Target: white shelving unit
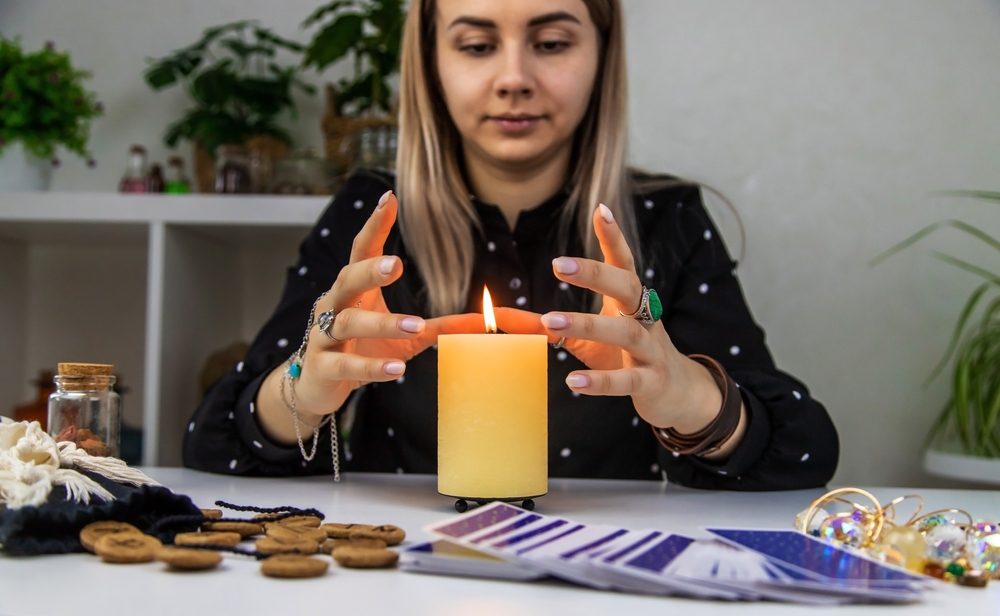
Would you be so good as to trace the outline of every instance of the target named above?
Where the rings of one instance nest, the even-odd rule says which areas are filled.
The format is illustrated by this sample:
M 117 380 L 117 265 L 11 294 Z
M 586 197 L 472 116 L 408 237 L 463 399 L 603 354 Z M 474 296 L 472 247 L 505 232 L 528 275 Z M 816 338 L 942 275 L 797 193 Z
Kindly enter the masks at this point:
M 108 362 L 127 378 L 133 393 L 124 397 L 126 420 L 144 429 L 143 464 L 175 467 L 181 463 L 181 441 L 187 421 L 199 399 L 198 375 L 209 353 L 238 340 L 250 341 L 275 306 L 285 279 L 285 269 L 295 263 L 298 245 L 326 207 L 330 197 L 294 197 L 191 195 L 179 196 L 67 193 L 0 193 L 0 413 L 6 414 L 12 405 L 29 397 L 28 383 L 42 367 L 53 367 L 59 361 Z

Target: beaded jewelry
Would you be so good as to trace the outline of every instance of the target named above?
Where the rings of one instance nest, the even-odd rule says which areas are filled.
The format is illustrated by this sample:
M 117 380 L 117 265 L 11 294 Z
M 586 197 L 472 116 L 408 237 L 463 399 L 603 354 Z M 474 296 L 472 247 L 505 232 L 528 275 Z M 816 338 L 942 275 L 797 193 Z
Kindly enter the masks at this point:
M 883 507 L 873 494 L 861 489 L 848 487 L 834 490 L 813 501 L 810 506 L 796 517 L 795 526 L 799 531 L 828 542 L 864 551 L 877 560 L 906 568 L 911 571 L 967 586 L 982 587 L 990 580 L 1000 580 L 1000 524 L 986 520 L 975 521 L 968 512 L 953 507 L 922 514 L 923 498 L 915 494 L 898 497 Z M 915 510 L 904 522 L 902 517 L 897 518 L 898 506 L 907 500 L 915 502 Z M 833 507 L 847 510 L 836 512 Z
M 330 414 L 317 426 L 313 427 L 313 435 L 311 452 L 307 454 L 300 428 L 296 405 L 295 382 L 301 375 L 310 332 L 314 324 L 315 314 L 317 305 L 329 292 L 329 290 L 318 297 L 312 307 L 302 343 L 296 352 L 291 355 L 286 362 L 279 381 L 279 391 L 281 400 L 292 415 L 298 445 L 304 461 L 309 462 L 313 460 L 317 451 L 320 430 L 326 425 L 330 425 L 332 461 L 334 473 L 334 482 L 340 482 L 339 445 L 338 431 L 334 412 Z M 286 398 L 286 382 L 288 390 L 288 395 Z

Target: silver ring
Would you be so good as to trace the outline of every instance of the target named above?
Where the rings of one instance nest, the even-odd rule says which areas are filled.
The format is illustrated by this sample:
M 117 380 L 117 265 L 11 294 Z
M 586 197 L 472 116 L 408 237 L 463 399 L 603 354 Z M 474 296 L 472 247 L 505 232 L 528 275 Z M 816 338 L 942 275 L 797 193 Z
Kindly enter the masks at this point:
M 564 344 L 566 340 L 566 337 L 564 336 L 556 343 L 552 344 L 552 348 L 555 349 L 562 349 Z
M 332 330 L 337 314 L 335 309 L 332 309 L 320 314 L 317 318 L 316 325 L 319 325 L 319 331 L 325 335 L 331 340 L 338 343 L 346 342 L 335 338 L 332 334 Z
M 623 313 L 620 309 L 619 312 L 620 316 L 628 318 L 637 319 L 642 315 L 643 311 L 647 304 L 649 291 L 644 285 L 640 297 L 640 304 L 636 311 L 630 314 Z
M 658 297 L 655 291 L 643 286 L 640 300 L 640 304 L 637 310 L 629 315 L 619 310 L 619 314 L 623 317 L 634 319 L 645 325 L 651 325 L 660 319 L 662 312 L 662 306 Z M 651 295 L 655 301 L 651 302 Z

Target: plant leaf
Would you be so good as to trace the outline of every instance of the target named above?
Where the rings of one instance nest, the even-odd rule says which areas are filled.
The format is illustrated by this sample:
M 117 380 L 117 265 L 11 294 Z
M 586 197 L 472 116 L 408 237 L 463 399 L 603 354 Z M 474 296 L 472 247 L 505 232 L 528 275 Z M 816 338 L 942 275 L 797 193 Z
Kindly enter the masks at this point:
M 175 75 L 178 67 L 174 63 L 168 62 L 163 62 L 149 66 L 144 73 L 143 77 L 147 84 L 154 90 L 160 90 L 176 83 L 177 79 Z
M 208 107 L 220 107 L 226 104 L 232 97 L 237 80 L 232 71 L 232 60 L 227 58 L 217 62 L 215 66 L 199 74 L 192 83 L 192 94 L 197 101 Z
M 233 38 L 228 38 L 219 42 L 219 45 L 228 49 L 234 53 L 239 58 L 244 59 L 254 55 L 262 55 L 272 57 L 276 54 L 273 46 L 261 44 L 248 44 L 241 40 Z
M 935 194 L 947 196 L 973 198 L 988 201 L 1000 202 L 1000 192 L 967 190 L 950 190 L 948 191 L 941 191 Z
M 900 242 L 896 244 L 877 256 L 870 262 L 870 266 L 875 266 L 919 241 L 939 229 L 946 227 L 955 228 L 972 235 L 1000 252 L 1000 242 L 984 232 L 966 223 L 952 219 L 937 222 L 927 226 Z
M 258 27 L 253 31 L 259 43 L 268 43 L 274 46 L 282 48 L 297 53 L 303 52 L 305 48 L 303 44 L 279 36 L 266 29 Z
M 951 358 L 960 341 L 966 325 L 973 311 L 985 292 L 991 288 L 992 284 L 988 282 L 979 286 L 967 300 L 953 331 L 949 344 L 942 358 L 925 380 L 923 385 L 926 387 L 937 377 L 947 364 Z
M 351 50 L 357 40 L 361 37 L 363 29 L 363 20 L 361 15 L 354 13 L 344 13 L 339 15 L 333 23 L 323 28 L 314 38 L 307 50 L 303 63 L 306 66 L 314 65 L 316 69 L 321 70 L 342 58 Z
M 1000 286 L 1000 276 L 997 275 L 983 268 L 952 256 L 939 252 L 933 252 L 935 258 L 992 282 L 994 284 Z
M 356 4 L 354 0 L 335 0 L 335 1 L 320 7 L 313 12 L 301 25 L 302 28 L 307 28 L 321 20 L 328 15 L 348 6 L 355 8 Z
M 957 363 L 953 380 L 953 394 L 955 410 L 954 417 L 957 431 L 963 446 L 966 450 L 970 450 L 970 445 L 967 433 L 967 419 L 966 414 L 969 408 L 969 361 L 963 352 Z

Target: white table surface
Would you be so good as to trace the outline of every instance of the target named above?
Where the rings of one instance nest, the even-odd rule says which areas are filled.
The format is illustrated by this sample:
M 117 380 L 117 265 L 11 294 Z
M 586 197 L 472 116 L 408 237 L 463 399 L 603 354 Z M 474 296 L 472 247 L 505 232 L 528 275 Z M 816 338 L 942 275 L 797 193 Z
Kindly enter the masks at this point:
M 20 558 L 0 557 L 0 616 L 71 614 L 77 616 L 233 614 L 237 615 L 298 616 L 312 614 L 366 615 L 493 615 L 502 616 L 614 614 L 801 614 L 810 608 L 774 603 L 730 603 L 629 595 L 585 589 L 554 581 L 521 583 L 444 577 L 390 570 L 363 571 L 342 569 L 333 564 L 325 577 L 309 580 L 275 580 L 261 576 L 257 561 L 228 556 L 221 567 L 208 573 L 170 573 L 161 564 L 107 565 L 89 554 Z M 314 507 L 326 513 L 327 521 L 398 524 L 408 532 L 407 546 L 427 538 L 421 527 L 454 514 L 453 501 L 437 495 L 435 476 L 349 475 L 338 485 L 329 476 L 305 479 L 260 479 L 217 476 L 184 469 L 143 469 L 165 485 L 192 498 L 201 507 L 212 507 L 216 499 L 245 505 Z M 652 527 L 694 535 L 706 524 L 784 529 L 822 490 L 775 493 L 743 493 L 695 491 L 653 482 L 581 480 L 550 480 L 550 494 L 537 500 L 537 511 L 590 523 L 612 523 L 634 528 Z M 925 603 L 906 606 L 853 606 L 834 609 L 850 614 L 924 614 L 965 616 L 1000 615 L 1000 583 L 993 583 L 985 590 L 950 586 L 928 593 Z M 1000 491 L 922 490 L 928 508 L 962 507 L 977 517 L 1000 518 Z M 871 491 L 883 501 L 914 490 L 878 488 Z M 827 614 L 834 608 L 817 608 Z

